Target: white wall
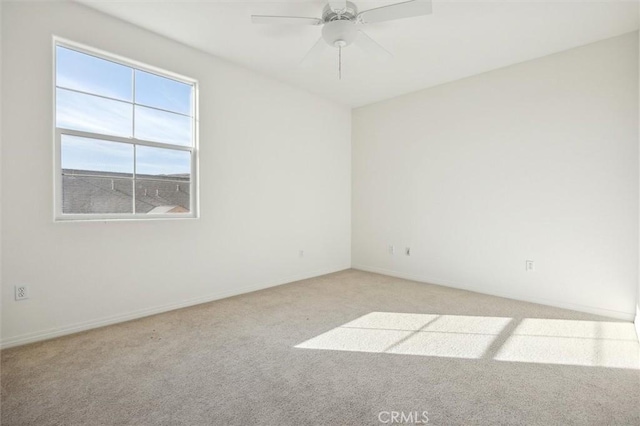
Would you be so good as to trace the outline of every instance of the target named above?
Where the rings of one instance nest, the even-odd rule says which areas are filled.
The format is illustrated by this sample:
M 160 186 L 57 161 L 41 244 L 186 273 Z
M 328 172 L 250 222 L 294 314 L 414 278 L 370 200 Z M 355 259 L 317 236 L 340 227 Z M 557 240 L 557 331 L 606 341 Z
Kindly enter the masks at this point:
M 0 0 L 0 160 L 2 156 L 2 84 L 2 18 L 3 2 Z M 2 165 L 2 161 L 0 161 L 0 289 L 2 288 L 2 243 L 1 245 L 2 237 Z M 0 312 L 0 343 L 2 340 L 2 316 Z M 2 291 L 0 291 L 0 306 L 2 306 Z
M 630 319 L 635 311 L 638 271 L 638 33 L 633 33 L 357 109 L 353 112 L 352 161 L 352 257 L 353 267 L 488 293 Z M 527 258 L 536 261 L 536 272 L 524 272 Z M 407 245 L 413 249 L 410 258 L 402 253 Z M 396 255 L 390 255 L 387 246 L 396 245 Z
M 4 3 L 2 37 L 4 61 L 2 79 L 3 86 L 2 219 L 3 236 L 2 339 L 5 346 L 34 340 L 188 304 L 348 268 L 350 264 L 350 109 L 256 74 L 79 5 L 64 3 Z M 52 34 L 198 79 L 200 84 L 200 219 L 144 222 L 53 223 L 52 188 L 53 177 L 52 68 Z M 13 301 L 13 285 L 29 284 L 31 299 L 19 302 Z M 299 258 L 299 250 L 305 250 L 305 258 Z
M 640 341 L 640 275 L 639 273 L 638 286 L 636 300 L 637 301 L 636 306 L 636 313 L 634 321 L 635 326 L 637 335 Z M 640 89 L 640 71 L 638 75 L 639 83 L 639 91 Z M 640 145 L 640 136 L 638 142 Z M 639 62 L 640 60 L 640 52 L 639 54 Z M 640 118 L 639 120 L 639 127 L 640 125 Z M 640 240 L 640 233 L 639 235 L 639 242 Z M 640 16 L 640 10 L 639 12 L 639 18 Z M 639 50 L 640 48 L 640 42 L 639 44 Z M 640 157 L 639 159 L 639 165 L 640 163 Z M 639 269 L 640 267 L 640 261 L 639 263 Z M 640 199 L 640 193 L 639 196 Z M 640 115 L 640 110 L 639 113 Z

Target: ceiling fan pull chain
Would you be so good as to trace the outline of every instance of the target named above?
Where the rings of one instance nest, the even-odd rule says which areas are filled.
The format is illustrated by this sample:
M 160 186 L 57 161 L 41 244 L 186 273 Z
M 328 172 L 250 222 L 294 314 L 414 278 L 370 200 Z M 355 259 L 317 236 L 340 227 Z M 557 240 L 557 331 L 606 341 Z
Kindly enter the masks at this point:
M 341 81 L 342 71 L 342 48 L 343 47 L 339 46 L 339 78 Z

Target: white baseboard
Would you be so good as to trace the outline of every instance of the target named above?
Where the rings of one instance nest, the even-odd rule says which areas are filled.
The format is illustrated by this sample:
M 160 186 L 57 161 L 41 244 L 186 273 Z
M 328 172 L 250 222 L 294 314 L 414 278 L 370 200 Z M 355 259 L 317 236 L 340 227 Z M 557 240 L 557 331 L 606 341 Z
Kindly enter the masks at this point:
M 349 264 L 344 266 L 324 269 L 285 278 L 229 290 L 217 292 L 201 297 L 185 300 L 178 302 L 98 319 L 61 327 L 11 337 L 0 341 L 0 349 L 4 349 L 84 331 L 105 326 L 128 321 L 173 310 L 209 302 L 272 287 L 340 271 L 350 269 Z
M 352 265 L 353 269 L 371 272 L 414 281 L 438 285 L 506 298 L 527 302 L 545 305 L 603 316 L 628 321 L 634 321 L 634 313 L 624 312 L 576 304 L 562 302 L 541 298 L 527 298 L 507 292 L 497 291 L 489 289 L 480 291 L 472 286 L 458 284 L 428 277 L 409 274 L 397 271 L 363 265 Z M 638 321 L 635 326 L 638 327 Z

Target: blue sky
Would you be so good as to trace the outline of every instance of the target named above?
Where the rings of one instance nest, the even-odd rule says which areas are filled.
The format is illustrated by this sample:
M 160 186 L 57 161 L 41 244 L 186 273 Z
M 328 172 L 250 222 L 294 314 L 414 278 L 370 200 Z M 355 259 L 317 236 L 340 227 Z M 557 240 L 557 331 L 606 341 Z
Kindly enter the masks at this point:
M 192 143 L 191 118 L 182 114 L 191 115 L 191 104 L 192 86 L 177 81 L 134 69 L 58 46 L 56 50 L 57 126 L 77 130 L 150 140 L 188 146 Z M 127 144 L 64 136 L 62 143 L 62 168 L 133 173 L 133 147 Z M 137 172 L 143 174 L 163 174 L 190 173 L 189 152 L 137 146 Z M 71 91 L 75 90 L 112 98 L 106 98 Z M 135 82 L 135 106 L 131 104 L 134 98 L 134 78 Z M 135 136 L 133 127 L 135 114 Z

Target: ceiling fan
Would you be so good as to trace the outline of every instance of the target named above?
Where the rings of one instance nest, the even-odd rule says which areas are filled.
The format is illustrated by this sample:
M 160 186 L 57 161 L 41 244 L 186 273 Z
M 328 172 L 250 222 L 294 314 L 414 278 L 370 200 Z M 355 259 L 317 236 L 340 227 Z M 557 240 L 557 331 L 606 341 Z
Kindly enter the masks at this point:
M 258 24 L 285 24 L 322 26 L 322 35 L 303 59 L 303 62 L 312 57 L 317 56 L 329 46 L 333 47 L 338 49 L 338 74 L 340 79 L 342 72 L 342 49 L 353 43 L 361 47 L 364 51 L 379 57 L 391 56 L 392 55 L 357 27 L 366 24 L 381 22 L 430 14 L 432 10 L 431 0 L 412 0 L 371 9 L 359 12 L 355 4 L 346 0 L 330 0 L 324 8 L 321 18 L 316 18 L 289 16 L 252 15 L 252 22 Z

